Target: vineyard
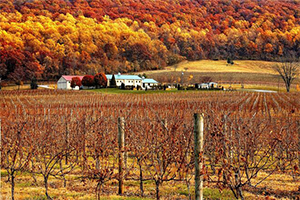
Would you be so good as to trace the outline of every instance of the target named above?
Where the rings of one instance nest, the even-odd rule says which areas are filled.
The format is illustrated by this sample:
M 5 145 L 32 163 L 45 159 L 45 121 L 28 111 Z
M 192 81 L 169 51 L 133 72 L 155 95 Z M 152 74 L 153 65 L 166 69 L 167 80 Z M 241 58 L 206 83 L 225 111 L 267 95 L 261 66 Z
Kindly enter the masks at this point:
M 159 94 L 104 94 L 81 91 L 59 91 L 38 90 L 34 91 L 0 91 L 1 163 L 1 192 L 4 198 L 27 199 L 94 199 L 107 198 L 118 194 L 118 184 L 121 178 L 124 179 L 124 198 L 139 199 L 194 199 L 194 126 L 193 117 L 194 113 L 204 113 L 204 152 L 202 156 L 204 164 L 201 173 L 204 178 L 204 198 L 215 199 L 219 198 L 226 199 L 240 198 L 251 199 L 266 196 L 273 198 L 287 198 L 296 199 L 300 197 L 299 185 L 300 111 L 299 93 L 262 93 L 240 92 L 194 92 Z M 118 132 L 121 127 L 125 134 L 125 147 L 119 153 L 118 144 Z M 123 173 L 119 173 L 119 154 L 125 154 Z M 215 197 L 207 191 L 218 191 L 221 196 Z

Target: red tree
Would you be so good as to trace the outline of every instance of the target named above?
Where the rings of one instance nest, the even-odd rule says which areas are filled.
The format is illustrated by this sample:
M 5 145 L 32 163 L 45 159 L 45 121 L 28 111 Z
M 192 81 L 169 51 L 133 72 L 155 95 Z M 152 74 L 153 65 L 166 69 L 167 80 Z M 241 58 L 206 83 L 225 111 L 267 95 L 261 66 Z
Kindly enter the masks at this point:
M 74 88 L 77 86 L 80 87 L 82 85 L 81 81 L 79 77 L 73 77 L 71 81 L 71 87 Z
M 90 75 L 85 75 L 87 76 L 84 76 L 81 82 L 83 86 L 89 86 L 87 87 L 94 86 L 95 85 L 94 76 Z
M 94 81 L 97 88 L 100 87 L 106 87 L 107 85 L 107 78 L 105 74 L 101 72 L 101 73 L 96 74 L 94 78 Z

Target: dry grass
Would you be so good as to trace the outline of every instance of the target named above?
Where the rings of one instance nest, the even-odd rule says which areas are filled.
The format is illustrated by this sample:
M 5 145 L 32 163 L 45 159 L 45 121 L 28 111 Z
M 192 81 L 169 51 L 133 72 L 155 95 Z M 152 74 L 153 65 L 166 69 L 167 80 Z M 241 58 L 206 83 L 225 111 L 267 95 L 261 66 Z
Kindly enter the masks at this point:
M 240 73 L 255 73 L 262 74 L 260 73 L 272 74 L 276 74 L 272 67 L 273 66 L 277 64 L 277 62 L 260 61 L 248 60 L 238 60 L 234 61 L 234 65 L 228 65 L 226 60 L 220 60 L 216 61 L 210 60 L 202 60 L 200 61 L 186 61 L 178 64 L 177 67 L 176 71 L 185 71 L 185 68 L 187 68 L 187 71 L 192 72 L 228 72 L 233 73 L 231 72 Z M 151 74 L 159 72 L 165 72 L 174 71 L 174 66 L 169 66 L 171 67 L 168 67 L 164 70 L 150 71 L 145 72 L 150 75 Z
M 228 65 L 226 60 L 212 61 L 214 60 L 202 60 L 200 61 L 186 61 L 178 64 L 176 69 L 172 66 L 167 67 L 163 70 L 146 71 L 141 73 L 146 73 L 149 77 L 153 78 L 162 83 L 180 83 L 183 81 L 180 79 L 184 79 L 183 83 L 190 84 L 199 83 L 203 77 L 211 77 L 213 81 L 223 85 L 224 84 L 239 84 L 250 85 L 249 87 L 254 89 L 258 89 L 257 85 L 262 87 L 263 86 L 271 87 L 277 90 L 279 84 L 281 89 L 279 90 L 285 91 L 284 82 L 279 76 L 271 67 L 279 63 L 277 62 L 258 61 L 250 60 L 238 60 L 234 61 L 234 65 Z M 298 77 L 293 83 L 291 87 L 293 91 L 296 91 L 296 86 L 300 84 L 300 80 Z M 181 73 L 184 72 L 184 75 Z M 189 77 L 193 77 L 192 79 Z
M 286 173 L 276 173 L 278 174 L 274 174 L 267 178 L 266 181 L 263 182 L 258 186 L 262 187 L 266 187 L 274 190 L 289 191 L 297 191 L 299 188 L 300 184 L 300 180 L 298 176 L 296 174 L 295 177 L 294 177 Z M 262 172 L 260 173 L 259 173 L 257 178 L 253 181 L 254 184 L 258 181 L 262 179 L 267 176 L 267 173 Z
M 2 87 L 2 90 L 30 90 L 31 88 L 30 89 L 30 84 L 23 84 L 25 85 L 17 86 L 18 85 L 13 85 Z M 54 88 L 58 87 L 57 86 L 55 82 L 55 84 L 51 83 L 53 84 L 46 84 L 44 85 L 49 85 L 49 87 Z M 44 88 L 40 87 L 37 89 L 42 90 L 46 88 Z
M 76 199 L 80 200 L 87 199 L 96 199 L 94 190 L 95 186 L 95 182 L 87 181 L 84 183 L 72 176 L 73 177 L 68 177 L 67 187 L 63 188 L 63 181 L 52 178 L 49 181 L 49 193 L 52 198 L 61 200 L 70 199 Z M 144 181 L 145 195 L 147 196 L 143 198 L 139 197 L 139 183 L 136 181 L 125 181 L 125 196 L 117 196 L 117 182 L 113 181 L 109 183 L 106 183 L 103 189 L 103 194 L 100 199 L 110 199 L 114 200 L 121 199 L 129 199 L 133 200 L 146 199 L 153 199 L 155 195 L 155 184 L 151 181 Z M 25 200 L 26 199 L 46 199 L 44 193 L 43 180 L 41 176 L 37 176 L 37 184 L 33 184 L 33 178 L 30 176 L 25 174 L 17 177 L 16 182 L 15 199 Z M 287 195 L 298 190 L 300 183 L 299 179 L 297 180 L 288 174 L 275 174 L 266 179 L 261 185 L 260 183 L 259 188 L 268 188 L 279 193 L 283 192 Z M 162 199 L 188 199 L 188 193 L 186 185 L 181 182 L 170 182 L 164 184 L 161 188 Z M 226 190 L 220 191 L 212 185 L 205 182 L 204 197 L 210 199 L 233 199 L 232 191 Z M 1 199 L 10 199 L 10 185 L 4 180 L 7 180 L 7 176 L 3 176 L 1 182 Z M 244 191 L 245 199 L 266 199 L 266 195 L 264 193 L 264 189 L 261 189 L 262 192 L 254 192 Z M 262 172 L 258 176 L 251 184 L 254 184 L 265 176 L 266 174 Z M 281 198 L 289 199 L 288 196 L 277 198 L 273 194 L 269 194 L 270 199 L 283 199 Z M 194 191 L 193 184 L 193 179 L 190 193 L 193 195 Z

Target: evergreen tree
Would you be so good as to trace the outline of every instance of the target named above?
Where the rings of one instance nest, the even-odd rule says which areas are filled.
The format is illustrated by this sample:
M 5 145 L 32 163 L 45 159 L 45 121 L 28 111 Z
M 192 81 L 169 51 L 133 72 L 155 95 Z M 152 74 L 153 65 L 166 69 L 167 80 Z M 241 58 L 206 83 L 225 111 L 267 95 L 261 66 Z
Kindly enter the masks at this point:
M 110 87 L 115 88 L 116 86 L 116 82 L 114 74 L 113 73 L 112 79 L 110 81 Z
M 232 62 L 230 58 L 227 58 L 227 64 L 231 64 L 231 62 Z
M 37 89 L 38 87 L 36 78 L 35 77 L 31 79 L 31 81 L 30 85 L 31 89 Z

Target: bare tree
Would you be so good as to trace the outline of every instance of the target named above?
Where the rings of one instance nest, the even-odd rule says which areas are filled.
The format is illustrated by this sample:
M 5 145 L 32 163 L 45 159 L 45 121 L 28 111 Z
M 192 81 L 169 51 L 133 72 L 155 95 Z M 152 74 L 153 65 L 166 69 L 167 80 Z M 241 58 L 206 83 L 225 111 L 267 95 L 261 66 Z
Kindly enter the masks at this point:
M 7 171 L 8 176 L 8 180 L 11 186 L 11 199 L 14 200 L 15 198 L 14 193 L 15 195 L 15 182 L 16 176 L 22 172 L 27 170 L 29 162 L 30 161 L 34 151 L 31 144 L 33 142 L 32 138 L 34 138 L 31 132 L 28 131 L 29 127 L 26 122 L 19 121 L 15 120 L 18 122 L 14 123 L 10 122 L 8 127 L 5 123 L 2 130 L 3 131 L 1 139 L 1 145 L 0 149 L 1 153 L 0 162 L 1 160 L 0 166 Z M 1 129 L 0 132 L 1 135 Z
M 281 62 L 281 63 L 274 66 L 273 68 L 280 76 L 283 80 L 285 84 L 287 92 L 291 91 L 290 90 L 290 87 L 293 81 L 297 76 L 299 72 L 299 62 L 289 61 L 285 61 L 287 62 Z

